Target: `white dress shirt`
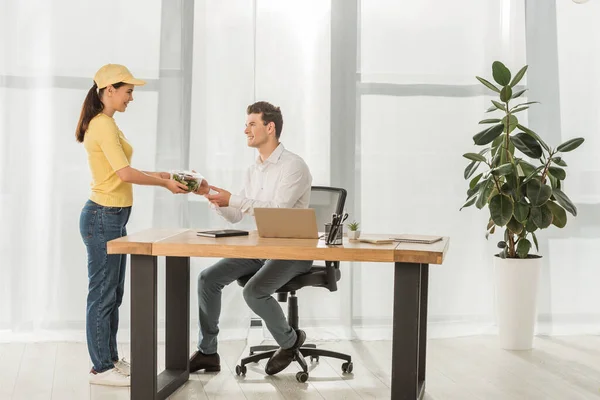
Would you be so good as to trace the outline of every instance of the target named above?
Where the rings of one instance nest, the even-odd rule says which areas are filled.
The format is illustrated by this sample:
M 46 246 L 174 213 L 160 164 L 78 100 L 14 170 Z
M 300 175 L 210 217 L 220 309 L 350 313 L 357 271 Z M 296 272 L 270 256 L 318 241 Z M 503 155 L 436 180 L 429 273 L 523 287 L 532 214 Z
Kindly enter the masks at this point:
M 312 181 L 312 177 L 308 167 L 301 157 L 285 149 L 281 142 L 268 158 L 263 162 L 259 156 L 254 164 L 249 167 L 246 172 L 243 189 L 236 195 L 232 194 L 227 207 L 215 207 L 216 212 L 228 221 L 234 224 L 242 220 L 244 214 L 254 215 L 254 207 L 263 208 L 308 208 Z

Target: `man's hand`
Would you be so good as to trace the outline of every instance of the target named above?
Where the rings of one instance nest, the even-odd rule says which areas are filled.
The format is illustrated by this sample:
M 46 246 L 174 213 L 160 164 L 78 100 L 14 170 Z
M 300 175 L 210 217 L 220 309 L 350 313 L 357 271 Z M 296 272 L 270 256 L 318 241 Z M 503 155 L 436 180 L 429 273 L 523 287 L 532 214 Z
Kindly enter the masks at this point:
M 204 178 L 196 190 L 195 193 L 199 195 L 205 195 L 209 194 L 210 190 L 210 188 L 207 181 Z
M 228 207 L 231 195 L 231 193 L 223 189 L 213 186 L 209 186 L 209 188 L 219 193 L 215 194 L 206 194 L 205 197 L 212 203 L 220 207 Z

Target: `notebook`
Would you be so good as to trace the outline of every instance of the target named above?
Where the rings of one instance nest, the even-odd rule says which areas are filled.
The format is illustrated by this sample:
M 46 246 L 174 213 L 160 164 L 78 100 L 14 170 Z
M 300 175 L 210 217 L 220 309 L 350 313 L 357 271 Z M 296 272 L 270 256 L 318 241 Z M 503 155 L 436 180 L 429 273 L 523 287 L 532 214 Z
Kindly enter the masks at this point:
M 362 237 L 358 239 L 360 243 L 361 242 L 373 244 L 387 244 L 394 243 L 393 239 L 373 238 L 366 237 Z
M 414 235 L 404 234 L 402 235 L 398 235 L 391 238 L 392 240 L 403 243 L 429 244 L 432 244 L 442 240 L 443 238 L 439 236 Z
M 198 231 L 196 235 L 201 236 L 216 238 L 222 237 L 241 236 L 246 236 L 249 234 L 248 231 L 237 230 L 233 229 L 224 229 L 220 230 Z

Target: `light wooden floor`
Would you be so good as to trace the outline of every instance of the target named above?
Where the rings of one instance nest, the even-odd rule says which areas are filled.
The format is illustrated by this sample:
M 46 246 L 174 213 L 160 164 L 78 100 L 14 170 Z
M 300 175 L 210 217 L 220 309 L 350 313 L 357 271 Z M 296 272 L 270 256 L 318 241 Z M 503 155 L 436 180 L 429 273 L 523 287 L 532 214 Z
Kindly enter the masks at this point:
M 600 399 L 600 336 L 536 338 L 534 351 L 510 352 L 498 349 L 493 335 L 472 337 L 430 340 L 428 348 L 427 381 L 427 400 L 478 399 L 483 400 L 552 399 L 561 400 Z M 295 373 L 300 369 L 294 364 L 277 376 L 269 377 L 264 375 L 264 363 L 250 365 L 245 379 L 237 377 L 234 371 L 240 357 L 248 352 L 246 342 L 223 342 L 220 346 L 223 370 L 217 374 L 192 374 L 190 381 L 170 398 L 179 399 L 390 399 L 391 342 L 387 341 L 345 341 L 318 343 L 319 347 L 350 353 L 353 357 L 354 370 L 352 375 L 341 375 L 341 361 L 324 359 L 311 366 L 309 382 L 302 384 L 295 381 Z M 41 344 L 0 344 L 0 400 L 128 400 L 128 389 L 88 386 L 87 375 L 90 366 L 85 343 L 45 343 Z M 159 366 L 165 364 L 162 350 L 159 354 Z M 123 345 L 122 355 L 128 354 L 128 348 Z

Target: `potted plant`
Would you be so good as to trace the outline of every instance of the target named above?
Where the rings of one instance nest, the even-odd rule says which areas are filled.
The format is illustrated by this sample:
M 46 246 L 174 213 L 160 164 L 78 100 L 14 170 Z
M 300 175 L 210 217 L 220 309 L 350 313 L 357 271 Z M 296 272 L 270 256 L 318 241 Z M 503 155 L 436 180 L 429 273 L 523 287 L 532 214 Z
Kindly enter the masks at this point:
M 360 235 L 359 225 L 361 225 L 357 222 L 355 221 L 353 222 L 348 224 L 348 238 L 351 240 L 355 240 L 359 239 Z
M 483 146 L 482 151 L 463 154 L 470 162 L 464 172 L 464 178 L 469 180 L 466 203 L 460 209 L 474 205 L 479 209 L 488 208 L 490 215 L 486 233 L 486 239 L 499 228 L 504 228 L 503 238 L 498 244 L 500 251 L 494 258 L 494 268 L 500 345 L 505 349 L 522 350 L 531 349 L 536 317 L 537 289 L 541 266 L 541 256 L 532 253 L 532 243 L 539 252 L 536 231 L 553 226 L 563 228 L 567 222 L 567 212 L 576 217 L 577 209 L 563 190 L 563 183 L 567 175 L 562 154 L 574 150 L 584 142 L 583 138 L 571 139 L 554 148 L 545 143 L 540 136 L 519 122 L 518 114 L 537 101 L 518 102 L 527 89 L 514 88 L 528 71 L 525 65 L 511 80 L 511 71 L 503 64 L 497 60 L 492 66 L 493 79 L 498 86 L 483 78 L 476 77 L 482 84 L 499 96 L 499 100 L 492 100 L 492 105 L 486 112 L 502 112 L 498 117 L 481 120 L 479 124 L 490 125 L 473 137 L 474 145 Z

